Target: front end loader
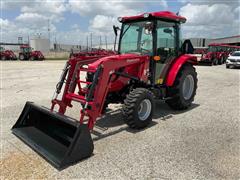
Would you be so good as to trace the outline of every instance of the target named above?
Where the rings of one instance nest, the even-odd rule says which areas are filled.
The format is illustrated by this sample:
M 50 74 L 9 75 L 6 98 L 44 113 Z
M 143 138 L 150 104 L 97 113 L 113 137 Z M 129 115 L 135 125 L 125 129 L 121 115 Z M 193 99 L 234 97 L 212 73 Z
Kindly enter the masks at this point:
M 97 119 L 103 115 L 108 104 L 113 103 L 123 103 L 122 110 L 126 124 L 131 128 L 139 129 L 144 128 L 151 123 L 154 111 L 154 101 L 157 99 L 164 100 L 172 109 L 182 110 L 190 107 L 195 97 L 197 85 L 197 74 L 193 65 L 197 64 L 197 58 L 189 54 L 191 45 L 186 42 L 181 47 L 180 40 L 180 25 L 187 20 L 183 17 L 167 11 L 159 12 L 146 13 L 135 16 L 122 17 L 118 19 L 122 24 L 119 40 L 119 45 L 117 54 L 103 57 L 101 56 L 87 56 L 71 57 L 66 63 L 52 100 L 52 104 L 50 108 L 43 107 L 31 102 L 27 102 L 19 118 L 13 127 L 12 132 L 23 141 L 57 168 L 61 169 L 66 167 L 92 155 L 94 147 L 91 136 L 91 132 Z M 67 108 L 71 108 L 73 101 L 80 103 L 82 107 L 80 110 L 80 119 L 78 120 L 72 118 L 65 115 Z

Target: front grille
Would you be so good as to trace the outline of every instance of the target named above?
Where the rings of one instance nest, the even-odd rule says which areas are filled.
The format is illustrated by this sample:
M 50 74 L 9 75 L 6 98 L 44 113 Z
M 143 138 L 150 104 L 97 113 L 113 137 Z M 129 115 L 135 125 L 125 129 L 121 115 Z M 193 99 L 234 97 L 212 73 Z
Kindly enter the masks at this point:
M 230 62 L 240 62 L 240 60 L 236 59 L 230 59 Z

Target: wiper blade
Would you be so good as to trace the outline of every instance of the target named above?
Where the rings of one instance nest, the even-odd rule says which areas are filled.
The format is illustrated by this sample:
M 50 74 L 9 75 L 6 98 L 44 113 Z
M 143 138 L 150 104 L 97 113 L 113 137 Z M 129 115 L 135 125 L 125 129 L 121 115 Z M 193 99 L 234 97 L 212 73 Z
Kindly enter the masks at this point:
M 122 34 L 120 38 L 122 38 L 126 32 L 131 26 L 131 24 L 129 24 L 129 25 L 126 29 Z

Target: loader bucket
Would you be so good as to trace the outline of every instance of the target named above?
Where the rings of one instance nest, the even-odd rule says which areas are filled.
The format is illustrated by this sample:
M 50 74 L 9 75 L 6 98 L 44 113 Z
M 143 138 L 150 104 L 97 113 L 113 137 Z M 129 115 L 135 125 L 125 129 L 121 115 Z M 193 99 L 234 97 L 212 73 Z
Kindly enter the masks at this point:
M 42 156 L 48 161 L 55 167 L 59 170 L 63 169 L 70 165 L 75 163 L 80 160 L 91 156 L 94 148 L 93 143 L 90 132 L 86 124 L 81 124 L 75 120 L 69 117 L 53 112 L 46 108 L 35 104 L 31 102 L 27 102 L 19 118 L 16 123 L 12 128 L 12 132 L 18 137 L 25 143 Z

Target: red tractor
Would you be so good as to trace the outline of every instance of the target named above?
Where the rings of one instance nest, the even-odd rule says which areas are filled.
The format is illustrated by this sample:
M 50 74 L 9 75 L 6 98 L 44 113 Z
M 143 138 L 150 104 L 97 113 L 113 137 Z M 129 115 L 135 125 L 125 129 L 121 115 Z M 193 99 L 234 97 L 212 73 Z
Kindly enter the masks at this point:
M 32 51 L 32 48 L 30 46 L 26 45 L 24 45 L 20 46 L 19 60 L 43 60 L 45 59 L 41 51 Z
M 130 128 L 139 129 L 145 128 L 152 122 L 155 100 L 164 100 L 173 110 L 184 110 L 190 107 L 195 97 L 197 86 L 197 74 L 194 67 L 197 62 L 196 57 L 188 54 L 188 49 L 191 45 L 186 44 L 180 48 L 180 25 L 187 20 L 183 17 L 167 11 L 159 12 L 146 13 L 135 16 L 122 17 L 118 19 L 122 24 L 119 40 L 119 47 L 116 55 L 89 58 L 81 57 L 71 58 L 67 61 L 52 100 L 52 105 L 50 109 L 37 105 L 32 102 L 27 102 L 22 113 L 12 129 L 13 133 L 57 168 L 62 169 L 84 158 L 91 156 L 94 148 L 91 133 L 97 120 L 105 113 L 105 108 L 111 103 L 123 103 L 122 111 L 124 116 L 124 121 Z M 80 103 L 82 107 L 80 110 L 80 119 L 76 120 L 65 115 L 66 109 L 73 107 L 72 101 Z M 57 96 L 61 93 L 61 97 Z
M 6 50 L 2 47 L 0 47 L 0 59 L 4 61 L 5 60 L 17 60 L 17 57 L 16 56 L 12 50 Z
M 116 53 L 116 52 L 109 50 L 99 49 L 95 49 L 97 50 L 93 50 L 89 52 L 90 51 L 85 51 L 74 53 L 72 52 L 70 55 L 70 57 L 79 57 L 79 58 L 84 56 L 88 57 L 86 56 L 91 56 L 91 57 L 95 56 L 99 57 L 100 56 L 104 57 L 105 56 L 115 55 Z
M 202 54 L 202 56 L 200 62 L 201 63 L 209 63 L 211 65 L 216 65 L 220 64 L 218 65 L 224 64 L 228 56 L 227 46 L 228 45 L 222 44 L 212 43 L 214 44 L 209 44 L 209 47 L 206 53 Z

